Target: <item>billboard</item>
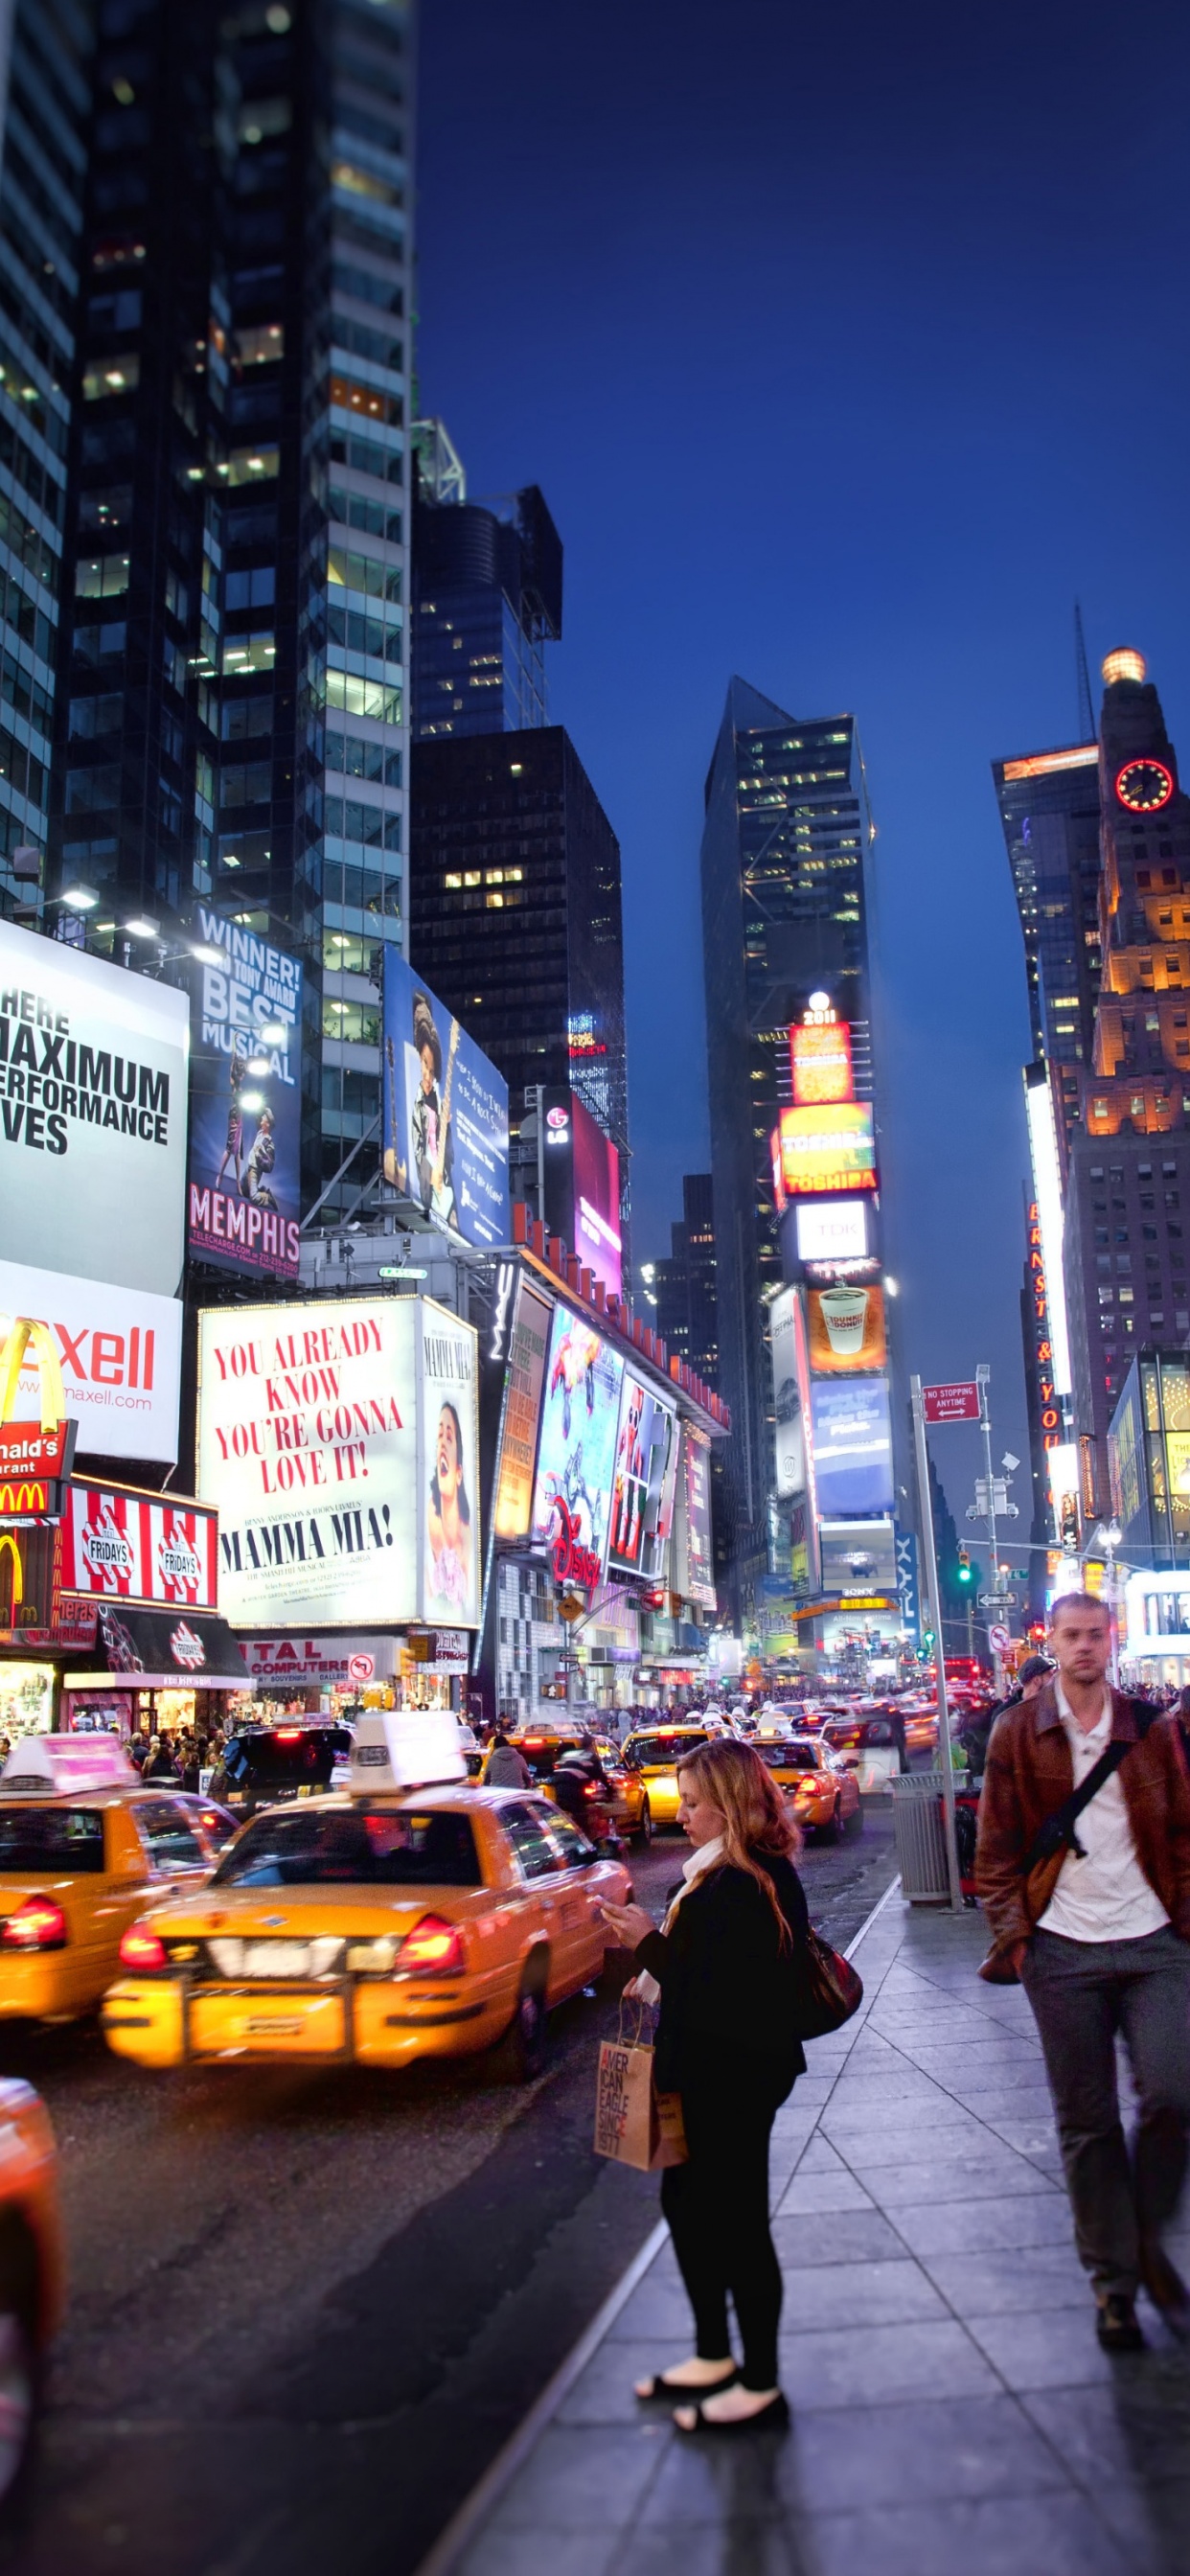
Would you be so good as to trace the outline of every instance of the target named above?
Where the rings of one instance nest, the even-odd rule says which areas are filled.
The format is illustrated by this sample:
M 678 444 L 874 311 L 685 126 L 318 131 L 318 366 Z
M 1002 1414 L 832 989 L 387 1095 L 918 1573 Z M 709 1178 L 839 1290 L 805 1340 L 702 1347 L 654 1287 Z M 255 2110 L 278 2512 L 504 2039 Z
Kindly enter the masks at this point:
M 626 1371 L 624 1375 L 616 1453 L 607 1563 L 608 1574 L 636 1575 L 651 1583 L 662 1579 L 666 1566 L 671 1525 L 677 1424 L 674 1411 L 653 1388 Z
M 0 920 L 0 1255 L 8 1262 L 169 1297 L 178 1292 L 182 1272 L 189 1018 L 188 998 L 168 986 Z M 30 1312 L 23 1297 L 16 1311 Z
M 222 963 L 196 965 L 193 1003 L 187 1225 L 190 1252 L 223 1268 L 295 1278 L 299 1272 L 302 962 L 252 932 L 200 907 L 198 916 L 203 944 L 221 952 Z
M 771 1139 L 774 1185 L 779 1210 L 788 1198 L 874 1190 L 877 1185 L 873 1114 L 870 1104 L 842 1102 L 834 1105 L 785 1108 Z
M 510 1227 L 508 1089 L 502 1075 L 390 943 L 385 944 L 383 987 L 382 1125 L 385 1178 L 404 1196 L 415 1202 L 427 1218 L 472 1244 L 488 1248 L 508 1243 Z
M 217 1522 L 215 1512 L 188 1499 L 151 1499 L 118 1487 L 105 1488 L 80 1479 L 70 1485 L 62 1527 L 61 1585 L 64 1592 L 92 1598 L 173 1605 L 213 1610 L 217 1607 Z
M 712 1612 L 718 1608 L 714 1578 L 710 1491 L 711 1454 L 709 1438 L 688 1421 L 681 1424 L 681 1451 L 677 1485 L 674 1531 L 673 1589 L 681 1596 Z
M 528 1535 L 532 1509 L 538 1426 L 553 1306 L 523 1275 L 517 1281 L 516 1302 L 509 1341 L 493 1508 L 493 1527 L 496 1540 L 520 1540 Z
M 810 1201 L 797 1204 L 794 1215 L 798 1259 L 804 1263 L 833 1263 L 865 1260 L 869 1252 L 867 1201 L 845 1198 L 834 1202 L 818 1203 Z
M 611 1295 L 622 1294 L 622 1259 L 619 1154 L 582 1099 L 567 1086 L 551 1086 L 545 1090 L 545 1216 L 547 1232 L 558 1236 Z
M 891 1512 L 893 1505 L 891 1423 L 888 1382 L 885 1376 L 815 1379 L 810 1393 L 818 1513 L 824 1518 L 856 1518 Z
M 565 1506 L 574 1545 L 594 1556 L 601 1576 L 605 1564 L 614 1474 L 624 1361 L 584 1318 L 559 1304 L 554 1312 L 547 1367 L 530 1536 L 535 1547 L 550 1546 L 559 1524 L 558 1501 Z
M 804 1429 L 798 1379 L 794 1312 L 797 1301 L 796 1291 L 787 1287 L 773 1300 L 770 1310 L 770 1337 L 774 1398 L 775 1492 L 780 1499 L 802 1494 L 806 1485 L 806 1458 Z
M 807 1290 L 807 1319 L 810 1367 L 815 1375 L 871 1374 L 884 1368 L 888 1357 L 883 1292 L 880 1287 L 860 1284 L 836 1284 L 827 1288 Z
M 219 1511 L 219 1607 L 233 1625 L 250 1628 L 394 1626 L 450 1608 L 452 1626 L 475 1627 L 479 1612 L 479 1535 L 477 1488 L 477 1344 L 474 1329 L 424 1298 L 377 1297 L 205 1310 L 199 1316 L 198 1480 L 203 1499 Z
M 78 1420 L 78 1445 L 81 1451 L 110 1458 L 173 1463 L 177 1458 L 183 1309 L 180 1300 L 0 1259 L 0 1333 L 19 1315 L 46 1322 L 59 1350 L 68 1415 Z M 17 1384 L 21 1410 L 30 1415 L 40 1406 L 36 1356 L 29 1350 Z
M 801 1106 L 852 1101 L 854 1095 L 850 1025 L 838 1019 L 824 996 L 816 996 L 803 1021 L 790 1029 L 791 1070 L 795 1105 Z

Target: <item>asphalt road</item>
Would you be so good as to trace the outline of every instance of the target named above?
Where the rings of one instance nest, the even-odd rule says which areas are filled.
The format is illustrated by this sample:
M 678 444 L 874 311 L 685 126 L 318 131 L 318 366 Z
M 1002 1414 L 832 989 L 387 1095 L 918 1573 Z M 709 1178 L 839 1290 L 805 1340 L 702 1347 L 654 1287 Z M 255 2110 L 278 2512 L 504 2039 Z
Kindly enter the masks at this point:
M 525 2092 L 497 2086 L 482 2062 L 394 2076 L 348 2071 L 210 2069 L 160 2079 L 113 2059 L 92 2024 L 65 2030 L 0 2030 L 0 2072 L 25 2074 L 47 2099 L 58 2135 L 70 2265 L 69 2315 L 52 2360 L 40 2456 L 16 2525 L 0 2542 L 2 2576 L 331 2576 L 412 2576 L 428 2546 L 532 2402 L 656 2221 L 657 2181 L 596 2160 L 590 2152 L 596 2040 L 615 2025 L 619 1977 L 611 1971 L 598 1992 L 553 2015 L 547 2072 Z M 844 1947 L 893 1875 L 890 1809 L 876 1801 L 860 1838 L 805 1852 L 802 1867 L 814 1921 Z M 666 1836 L 632 1866 L 637 1893 L 659 1915 L 685 1852 L 680 1837 Z

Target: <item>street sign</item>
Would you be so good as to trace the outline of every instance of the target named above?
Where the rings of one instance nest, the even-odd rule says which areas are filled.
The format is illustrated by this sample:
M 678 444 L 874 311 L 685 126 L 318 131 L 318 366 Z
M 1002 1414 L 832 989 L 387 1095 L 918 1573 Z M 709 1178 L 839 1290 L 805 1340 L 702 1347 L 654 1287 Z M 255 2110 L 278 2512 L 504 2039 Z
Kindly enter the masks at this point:
M 940 1385 L 922 1387 L 924 1418 L 927 1424 L 939 1425 L 963 1421 L 980 1421 L 979 1385 L 973 1382 L 951 1382 Z
M 1002 1609 L 1016 1607 L 1017 1597 L 1013 1592 L 981 1593 L 978 1597 L 978 1606 L 985 1609 Z
M 1007 1652 L 1011 1643 L 1010 1631 L 1002 1625 L 994 1624 L 988 1628 L 988 1642 L 992 1653 L 1001 1655 Z

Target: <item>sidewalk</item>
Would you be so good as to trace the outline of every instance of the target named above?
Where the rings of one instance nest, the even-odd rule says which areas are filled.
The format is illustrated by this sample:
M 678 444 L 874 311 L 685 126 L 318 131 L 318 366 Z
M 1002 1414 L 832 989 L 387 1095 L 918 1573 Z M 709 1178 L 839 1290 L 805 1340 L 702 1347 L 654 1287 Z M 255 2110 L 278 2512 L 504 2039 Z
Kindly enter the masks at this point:
M 688 2576 L 1190 2576 L 1190 2361 L 1142 2306 L 1152 2349 L 1114 2364 L 1097 2348 L 1091 2293 L 1075 2257 L 1039 2050 L 1023 1993 L 980 1984 L 974 1970 L 987 1942 L 981 1916 L 912 1912 L 896 1894 L 870 1922 L 856 1956 L 867 1990 L 861 2015 L 838 2037 L 817 2044 L 774 2133 L 775 2234 L 785 2273 L 781 2377 L 795 2413 L 792 2432 L 733 2444 L 683 2439 L 664 2410 L 636 2406 L 631 2382 L 690 2350 L 690 2320 L 666 2240 L 561 2392 L 532 2446 L 459 2547 L 431 2554 L 431 2576 Z

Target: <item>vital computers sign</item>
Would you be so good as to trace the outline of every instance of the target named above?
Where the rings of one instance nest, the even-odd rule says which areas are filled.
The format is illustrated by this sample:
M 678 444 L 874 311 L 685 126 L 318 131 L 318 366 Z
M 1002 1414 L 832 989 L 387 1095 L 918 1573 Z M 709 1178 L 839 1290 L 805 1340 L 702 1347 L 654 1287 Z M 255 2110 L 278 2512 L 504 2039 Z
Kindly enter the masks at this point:
M 299 1270 L 302 966 L 299 960 L 217 914 L 200 910 L 198 920 L 205 949 L 220 952 L 220 963 L 202 962 L 195 971 L 187 1242 L 191 1253 L 222 1268 L 295 1279 Z

